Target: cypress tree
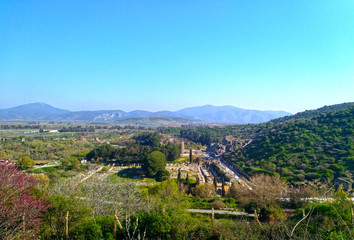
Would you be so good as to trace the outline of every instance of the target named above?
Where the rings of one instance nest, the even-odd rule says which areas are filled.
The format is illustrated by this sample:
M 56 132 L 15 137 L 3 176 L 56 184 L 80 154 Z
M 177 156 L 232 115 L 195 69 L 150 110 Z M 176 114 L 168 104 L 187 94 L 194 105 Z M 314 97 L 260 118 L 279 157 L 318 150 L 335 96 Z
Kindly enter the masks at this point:
M 215 189 L 216 193 L 217 191 L 217 179 L 215 174 L 214 173 L 214 178 L 213 182 Z
M 190 148 L 190 152 L 189 156 L 190 160 L 190 163 L 192 163 L 192 148 Z
M 189 177 L 188 172 L 185 180 L 185 184 L 187 185 L 187 192 L 188 190 L 187 194 L 191 193 L 190 192 L 190 188 L 191 188 L 189 180 Z
M 181 182 L 181 173 L 180 169 L 178 169 L 177 182 L 178 186 Z
M 225 192 L 225 186 L 224 177 L 222 180 L 222 195 L 221 193 L 222 197 L 225 197 L 226 193 Z

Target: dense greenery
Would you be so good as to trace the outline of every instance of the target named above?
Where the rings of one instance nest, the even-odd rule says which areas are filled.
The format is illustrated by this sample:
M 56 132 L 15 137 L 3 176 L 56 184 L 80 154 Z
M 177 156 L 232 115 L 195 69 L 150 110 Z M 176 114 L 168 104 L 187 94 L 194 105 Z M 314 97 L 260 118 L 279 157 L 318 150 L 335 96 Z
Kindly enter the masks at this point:
M 26 137 L 23 142 L 19 137 L 13 138 L 1 143 L 0 148 L 0 159 L 12 159 L 17 160 L 23 156 L 27 156 L 34 160 L 58 160 L 69 157 L 74 154 L 83 151 L 92 149 L 94 145 L 93 143 L 85 141 L 78 141 L 74 140 L 62 139 L 54 140 L 50 138 L 43 138 Z
M 94 132 L 95 130 L 94 126 L 89 126 L 83 127 L 80 125 L 78 126 L 76 126 L 64 127 L 59 130 L 59 132 Z
M 344 110 L 350 107 L 352 107 L 354 106 L 354 102 L 350 102 L 352 103 L 345 103 L 327 106 L 322 107 L 314 110 L 307 110 L 303 112 L 300 112 L 294 115 L 288 116 L 269 121 L 272 123 L 278 123 L 295 120 L 304 119 L 308 119 L 320 116 L 321 114 L 325 114 L 336 111 Z
M 218 126 L 200 126 L 192 127 L 190 126 L 179 128 L 172 127 L 168 128 L 159 128 L 158 130 L 162 133 L 169 134 L 184 138 L 188 140 L 193 142 L 200 143 L 203 145 L 207 145 L 216 142 L 221 142 L 225 136 L 230 135 L 236 136 L 237 138 L 246 139 L 250 139 L 256 136 L 260 129 L 261 124 L 248 124 L 244 125 L 240 125 Z
M 176 159 L 180 156 L 181 152 L 181 148 L 179 144 L 174 144 L 170 143 L 163 145 L 160 143 L 161 139 L 157 133 L 143 133 L 135 137 L 135 141 L 127 143 L 127 146 L 117 147 L 107 144 L 103 144 L 89 152 L 86 157 L 89 160 L 107 161 L 116 160 L 120 163 L 142 163 L 146 156 L 153 151 L 159 151 L 165 154 L 165 156 L 168 161 L 172 161 Z
M 166 165 L 166 158 L 164 154 L 158 151 L 154 151 L 150 153 L 149 153 L 144 160 L 143 169 L 148 177 L 150 177 L 154 178 L 158 181 L 161 181 L 169 179 L 170 173 L 165 169 Z
M 308 119 L 302 119 L 291 121 L 287 121 L 281 124 L 276 124 L 268 123 L 262 130 L 258 137 L 253 140 L 246 148 L 238 150 L 231 156 L 239 166 L 249 173 L 261 172 L 268 173 L 272 173 L 276 172 L 286 179 L 297 181 L 320 179 L 330 179 L 347 175 L 346 170 L 353 171 L 354 155 L 354 106 L 343 110 L 320 114 L 319 116 Z
M 185 138 L 191 141 L 202 144 L 203 145 L 210 146 L 211 142 L 210 134 L 208 133 L 204 133 L 200 134 L 196 131 L 192 129 L 184 129 L 180 131 L 180 137 Z

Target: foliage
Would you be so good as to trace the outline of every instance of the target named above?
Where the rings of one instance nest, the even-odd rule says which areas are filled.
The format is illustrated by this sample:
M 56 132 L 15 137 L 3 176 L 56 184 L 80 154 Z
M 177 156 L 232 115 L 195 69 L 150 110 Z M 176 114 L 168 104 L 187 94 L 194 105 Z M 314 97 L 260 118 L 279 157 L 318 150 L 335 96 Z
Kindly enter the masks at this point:
M 260 209 L 261 219 L 264 220 L 268 220 L 269 215 L 276 214 L 279 207 L 277 201 L 278 198 L 282 197 L 282 192 L 285 187 L 283 180 L 279 176 L 259 175 L 255 175 L 250 182 L 243 184 L 236 185 L 236 197 L 246 205 L 250 203 L 254 204 Z
M 48 188 L 50 181 L 47 175 L 43 174 L 35 174 L 33 175 L 32 175 L 35 180 L 36 184 L 37 182 L 37 187 L 38 189 L 42 189 L 44 190 Z
M 158 151 L 154 151 L 147 155 L 147 156 L 144 161 L 143 168 L 143 169 L 148 177 L 153 177 L 157 179 L 157 180 L 161 180 L 167 177 L 168 179 L 169 175 L 166 172 L 165 168 L 166 164 L 165 155 L 162 153 Z
M 148 198 L 144 198 L 138 190 L 133 182 L 117 180 L 113 182 L 103 181 L 98 181 L 94 179 L 90 181 L 85 181 L 81 186 L 80 191 L 77 195 L 81 196 L 87 204 L 93 210 L 92 215 L 94 217 L 112 214 L 116 209 L 118 212 L 118 217 L 123 218 L 134 214 L 138 211 L 144 210 L 148 211 L 151 207 L 151 204 Z
M 226 207 L 226 206 L 223 201 L 219 200 L 214 200 L 211 205 L 213 205 L 211 206 L 215 209 L 221 209 Z
M 60 130 L 59 128 L 59 132 L 95 132 L 95 128 L 93 126 L 89 126 L 83 127 L 80 125 L 76 126 L 62 127 Z
M 47 201 L 50 205 L 43 217 L 44 224 L 42 236 L 55 236 L 59 239 L 64 237 L 65 220 L 65 216 L 68 211 L 69 213 L 69 231 L 74 230 L 76 226 L 90 218 L 92 214 L 92 209 L 84 202 L 86 201 L 81 200 L 76 197 L 67 197 L 63 195 L 53 194 L 47 197 Z
M 148 146 L 152 148 L 157 148 L 161 145 L 160 144 L 161 139 L 158 133 L 143 133 L 135 137 L 135 139 L 137 142 L 139 144 L 143 146 Z
M 195 195 L 199 198 L 210 199 L 216 197 L 216 193 L 214 185 L 206 183 L 205 184 L 199 185 L 198 184 L 195 190 Z
M 180 132 L 180 136 L 181 138 L 185 138 L 191 141 L 202 144 L 203 145 L 210 146 L 211 142 L 211 138 L 209 133 L 204 133 L 200 134 L 196 131 L 192 129 L 182 129 Z
M 34 166 L 35 165 L 35 161 L 28 156 L 23 156 L 18 159 L 17 164 L 20 168 L 24 170 Z
M 301 234 L 305 236 L 318 236 L 319 239 L 353 239 L 354 230 L 352 220 L 352 216 L 351 211 L 353 207 L 353 203 L 348 197 L 344 191 L 340 187 L 334 197 L 335 202 L 326 202 L 318 203 L 316 202 L 308 205 L 305 209 L 306 217 L 305 216 L 307 222 L 306 226 L 299 226 L 299 229 L 297 229 L 297 234 Z M 301 218 L 300 213 L 297 218 Z
M 161 210 L 165 209 L 167 211 L 174 212 L 175 214 L 179 213 L 183 213 L 188 206 L 189 205 L 187 199 L 186 195 L 181 191 L 178 188 L 177 184 L 173 181 L 163 181 L 163 182 L 156 184 L 152 186 L 148 189 L 148 193 L 155 198 L 155 200 Z
M 103 236 L 101 226 L 95 222 L 93 218 L 92 220 L 80 223 L 78 226 L 76 226 L 74 230 L 70 232 L 70 237 L 74 239 L 81 240 L 98 240 L 103 239 Z
M 1 238 L 8 239 L 20 238 L 23 239 L 34 239 L 39 232 L 39 228 L 42 222 L 40 218 L 43 212 L 49 207 L 45 204 L 44 199 L 40 198 L 38 193 L 35 188 L 37 184 L 32 177 L 20 171 L 10 162 L 0 162 L 0 234 Z
M 32 159 L 37 160 L 58 160 L 63 158 L 67 158 L 79 152 L 93 148 L 93 143 L 72 140 L 62 139 L 63 138 L 57 139 L 38 137 L 26 137 L 26 141 L 22 143 L 21 138 L 16 137 L 12 137 L 1 143 L 1 149 L 7 156 L 11 156 L 12 159 L 17 160 L 21 157 L 28 156 Z
M 164 146 L 161 147 L 161 151 L 165 154 L 167 162 L 168 161 L 173 161 L 178 158 L 180 157 L 181 153 L 181 148 L 180 144 L 175 144 L 169 143 Z
M 110 161 L 114 160 L 124 164 L 129 163 L 141 163 L 147 156 L 147 155 L 153 151 L 159 151 L 163 153 L 168 161 L 172 161 L 178 158 L 180 154 L 181 149 L 179 144 L 175 144 L 169 143 L 165 145 L 160 145 L 160 136 L 156 133 L 144 133 L 135 137 L 135 142 L 130 142 L 124 147 L 115 147 L 109 144 L 103 144 L 92 150 L 85 156 L 89 160 L 97 160 Z
M 316 179 L 329 180 L 343 176 L 347 176 L 346 170 L 353 171 L 354 141 L 353 137 L 354 131 L 354 107 L 349 107 L 342 110 L 333 112 L 323 113 L 312 118 L 300 119 L 274 123 L 270 122 L 266 124 L 260 125 L 260 132 L 258 137 L 253 140 L 251 144 L 242 149 L 237 150 L 231 157 L 239 166 L 250 173 L 255 172 L 256 168 L 266 172 L 272 173 L 276 172 L 289 181 L 302 181 L 307 180 L 312 181 Z

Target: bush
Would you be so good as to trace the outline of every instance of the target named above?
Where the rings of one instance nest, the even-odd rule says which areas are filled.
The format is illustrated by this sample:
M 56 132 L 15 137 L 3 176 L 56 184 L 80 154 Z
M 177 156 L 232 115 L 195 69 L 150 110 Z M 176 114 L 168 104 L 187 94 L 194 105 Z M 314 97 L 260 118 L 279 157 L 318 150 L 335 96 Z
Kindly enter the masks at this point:
M 212 207 L 215 209 L 221 209 L 226 207 L 225 203 L 219 200 L 214 200 L 212 203 Z
M 161 171 L 158 171 L 155 177 L 156 181 L 162 182 L 163 181 L 169 180 L 170 176 L 170 173 L 166 170 L 165 169 Z
M 208 199 L 216 197 L 216 194 L 214 185 L 210 184 L 204 184 L 202 185 L 198 185 L 195 190 L 195 195 L 200 198 L 203 198 Z
M 92 220 L 87 222 L 82 223 L 75 228 L 70 234 L 70 237 L 79 240 L 98 240 L 102 239 L 103 235 L 102 233 L 101 226 L 97 224 Z

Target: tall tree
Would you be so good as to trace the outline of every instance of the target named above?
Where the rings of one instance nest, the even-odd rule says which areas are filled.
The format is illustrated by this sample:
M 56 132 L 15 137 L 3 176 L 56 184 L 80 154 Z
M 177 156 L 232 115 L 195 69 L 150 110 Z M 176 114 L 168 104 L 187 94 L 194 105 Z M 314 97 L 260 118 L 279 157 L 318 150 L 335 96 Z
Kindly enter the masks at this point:
M 143 168 L 147 176 L 157 178 L 162 181 L 169 177 L 170 176 L 166 176 L 169 175 L 165 169 L 166 165 L 166 161 L 165 156 L 164 154 L 158 151 L 154 151 L 147 155 L 144 162 L 143 167 Z
M 185 181 L 185 184 L 187 188 L 187 194 L 191 193 L 190 192 L 191 185 L 190 187 L 190 185 L 189 174 L 187 173 Z
M 177 181 L 178 186 L 181 182 L 181 171 L 182 170 L 178 169 L 177 180 Z
M 215 174 L 213 175 L 214 177 L 213 182 L 215 189 L 216 193 L 217 191 L 217 178 Z
M 223 177 L 222 180 L 222 192 L 221 193 L 222 197 L 225 197 L 226 194 L 225 189 L 225 182 Z
M 192 153 L 192 148 L 190 148 L 189 159 L 190 159 L 190 163 L 192 163 L 192 156 L 193 158 Z

